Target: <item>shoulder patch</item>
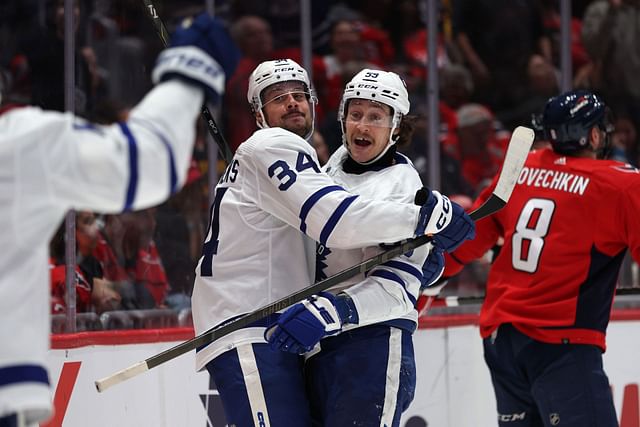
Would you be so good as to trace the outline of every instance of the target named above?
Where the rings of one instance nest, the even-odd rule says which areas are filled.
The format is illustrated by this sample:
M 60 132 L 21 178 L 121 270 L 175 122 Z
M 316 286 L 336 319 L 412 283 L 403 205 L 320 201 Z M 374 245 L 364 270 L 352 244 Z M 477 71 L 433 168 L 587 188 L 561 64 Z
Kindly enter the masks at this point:
M 623 165 L 619 165 L 611 166 L 612 168 L 621 172 L 627 173 L 631 173 L 640 174 L 640 170 L 633 166 L 629 164 L 625 164 Z

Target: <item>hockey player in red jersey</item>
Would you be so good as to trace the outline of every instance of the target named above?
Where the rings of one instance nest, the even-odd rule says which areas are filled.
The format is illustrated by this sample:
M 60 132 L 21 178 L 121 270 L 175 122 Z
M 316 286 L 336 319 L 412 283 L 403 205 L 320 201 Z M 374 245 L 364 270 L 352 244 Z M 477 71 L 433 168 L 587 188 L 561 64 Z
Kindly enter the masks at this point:
M 608 379 L 602 367 L 602 353 L 606 349 L 605 336 L 620 266 L 628 248 L 636 261 L 640 263 L 640 171 L 620 162 L 606 160 L 612 128 L 608 122 L 607 108 L 597 95 L 584 91 L 572 91 L 552 98 L 546 104 L 542 121 L 545 134 L 553 147 L 531 152 L 509 202 L 500 212 L 477 222 L 477 237 L 447 256 L 444 277 L 449 277 L 460 271 L 464 264 L 483 255 L 502 237 L 504 244 L 491 268 L 487 282 L 486 297 L 480 315 L 480 328 L 483 339 L 485 359 L 490 371 L 497 401 L 499 426 L 618 426 Z M 496 181 L 479 196 L 474 207 L 479 206 L 491 193 Z

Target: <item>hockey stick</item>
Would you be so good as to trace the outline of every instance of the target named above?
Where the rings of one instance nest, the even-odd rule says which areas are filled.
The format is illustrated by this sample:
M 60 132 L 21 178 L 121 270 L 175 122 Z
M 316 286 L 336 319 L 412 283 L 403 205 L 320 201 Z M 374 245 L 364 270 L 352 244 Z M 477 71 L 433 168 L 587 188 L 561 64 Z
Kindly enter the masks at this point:
M 447 296 L 443 297 L 435 296 L 428 296 L 431 300 L 426 303 L 422 311 L 418 310 L 422 316 L 429 308 L 442 307 L 453 307 L 483 304 L 485 296 L 483 295 L 478 296 Z M 635 296 L 640 295 L 640 288 L 617 288 L 615 292 L 616 296 Z
M 220 153 L 227 164 L 231 164 L 233 156 L 228 144 L 224 138 L 205 102 L 202 107 L 201 114 L 206 123 L 210 133 L 217 145 Z M 162 42 L 164 47 L 168 46 L 169 35 L 151 0 L 143 0 L 146 9 L 154 25 L 156 31 Z
M 95 381 L 96 389 L 101 392 L 112 386 L 157 366 L 193 349 L 210 343 L 233 332 L 245 327 L 254 322 L 277 312 L 315 294 L 330 288 L 358 274 L 363 273 L 378 265 L 427 243 L 432 240 L 431 236 L 423 235 L 401 244 L 342 271 L 330 277 L 261 308 L 235 319 L 214 327 L 191 339 L 102 379 Z M 534 138 L 533 130 L 523 127 L 518 127 L 513 133 L 496 187 L 493 193 L 485 203 L 477 209 L 470 213 L 471 219 L 478 220 L 499 210 L 505 205 L 509 198 L 519 176 Z

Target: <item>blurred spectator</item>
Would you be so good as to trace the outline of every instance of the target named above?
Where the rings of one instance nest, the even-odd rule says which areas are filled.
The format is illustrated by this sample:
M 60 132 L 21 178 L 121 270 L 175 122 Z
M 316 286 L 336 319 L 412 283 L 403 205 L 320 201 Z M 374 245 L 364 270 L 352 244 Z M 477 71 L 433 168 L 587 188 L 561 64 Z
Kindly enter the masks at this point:
M 557 71 L 552 64 L 539 55 L 532 55 L 529 60 L 527 71 L 527 96 L 511 109 L 501 111 L 496 114 L 497 118 L 507 129 L 511 130 L 520 125 L 527 125 L 532 115 L 542 113 L 544 107 L 548 99 L 559 92 L 559 79 Z
M 609 158 L 623 162 L 632 164 L 637 167 L 638 165 L 638 152 L 637 129 L 635 125 L 629 116 L 621 110 L 617 110 L 614 126 L 614 131 L 612 135 L 612 150 Z
M 122 299 L 122 308 L 127 309 L 144 309 L 165 307 L 165 299 L 170 288 L 162 262 L 153 239 L 156 224 L 155 217 L 155 208 L 146 210 L 106 216 L 103 230 L 93 254 L 99 261 L 103 270 L 105 278 L 116 283 L 115 287 Z
M 586 10 L 583 21 L 582 32 L 584 45 L 593 63 L 590 71 L 589 80 L 594 89 L 600 92 L 608 104 L 620 106 L 628 111 L 637 128 L 640 124 L 640 81 L 637 77 L 640 73 L 640 52 L 638 48 L 640 44 L 640 0 L 596 0 Z
M 238 66 L 226 85 L 223 113 L 226 137 L 232 151 L 236 150 L 239 144 L 248 138 L 256 128 L 255 119 L 251 113 L 247 99 L 248 80 L 251 73 L 259 63 L 273 57 L 273 40 L 270 24 L 265 20 L 257 16 L 249 15 L 238 19 L 230 29 L 231 35 L 240 50 L 242 55 Z
M 510 136 L 509 132 L 503 130 L 488 108 L 479 104 L 467 104 L 457 110 L 457 140 L 446 139 L 443 143 L 442 149 L 461 164 L 463 178 L 476 190 L 484 181 L 492 178 L 500 168 Z
M 459 108 L 470 101 L 474 89 L 473 80 L 470 72 L 467 68 L 460 64 L 449 64 L 444 66 L 440 69 L 439 80 L 439 94 L 441 101 L 445 103 L 448 107 L 454 110 Z
M 405 40 L 418 31 L 424 29 L 425 25 L 423 3 L 415 0 L 401 0 L 392 2 L 391 3 L 388 10 L 382 18 L 382 26 L 388 33 L 396 54 L 396 62 L 403 62 L 406 60 L 404 48 Z
M 301 46 L 300 35 L 301 31 L 300 14 L 300 2 L 288 0 L 234 0 L 231 6 L 232 16 L 237 19 L 245 15 L 262 16 L 269 24 L 273 30 L 274 44 L 275 49 L 283 49 Z M 320 54 L 324 53 L 327 47 L 329 30 L 329 9 L 334 1 L 311 1 L 311 25 L 313 50 Z
M 400 16 L 407 16 L 401 19 L 413 23 L 408 25 L 413 30 L 406 29 L 400 32 L 404 34 L 401 41 L 402 57 L 408 66 L 405 79 L 410 90 L 418 89 L 424 90 L 427 77 L 427 60 L 435 55 L 429 55 L 427 48 L 428 31 L 426 27 L 427 17 L 426 2 L 421 2 L 406 0 L 398 5 Z M 435 58 L 438 70 L 442 70 L 450 65 L 462 63 L 463 59 L 458 48 L 449 35 L 445 33 L 445 24 L 442 20 L 447 19 L 449 8 L 446 4 L 438 9 L 437 36 Z
M 317 130 L 315 130 L 311 139 L 311 143 L 317 153 L 318 159 L 320 166 L 323 166 L 328 160 L 330 156 L 329 149 L 326 143 L 322 134 Z
M 98 313 L 119 308 L 120 302 L 120 296 L 113 288 L 113 284 L 103 278 L 102 268 L 98 260 L 93 257 L 92 252 L 97 243 L 99 225 L 94 214 L 86 211 L 81 211 L 76 214 L 76 230 L 75 234 L 77 253 L 77 264 L 75 269 L 76 293 L 76 312 L 94 311 Z M 65 228 L 63 224 L 56 233 L 50 244 L 50 274 L 51 280 L 52 314 L 66 312 L 66 267 L 64 258 L 65 252 Z
M 416 102 L 412 99 L 411 103 L 416 106 L 415 111 L 415 129 L 411 143 L 408 147 L 399 147 L 400 151 L 406 154 L 413 162 L 424 184 L 429 182 L 428 157 L 428 143 L 427 139 L 428 131 L 428 123 L 426 110 L 426 102 Z M 439 161 L 440 175 L 440 186 L 438 190 L 447 195 L 463 195 L 472 196 L 475 190 L 466 182 L 462 175 L 460 162 L 445 150 L 441 148 Z M 441 145 L 448 141 L 455 144 L 457 140 L 456 132 L 457 126 L 456 113 L 441 101 L 439 107 L 440 126 L 439 133 L 439 141 Z
M 31 103 L 48 109 L 63 111 L 65 98 L 64 83 L 64 0 L 46 0 L 46 26 L 42 28 L 35 28 L 32 34 L 20 45 L 20 50 L 26 59 L 28 66 L 31 89 Z M 94 53 L 90 47 L 84 45 L 82 39 L 77 36 L 76 41 L 75 63 L 76 67 L 75 74 L 76 87 L 75 96 L 75 110 L 79 113 L 85 113 L 91 109 L 96 92 L 101 82 L 97 71 L 96 58 Z M 73 9 L 76 34 L 78 30 L 80 11 L 80 1 L 76 0 Z
M 166 298 L 166 305 L 178 311 L 184 308 L 190 307 L 190 299 L 195 274 L 194 270 L 201 253 L 201 245 L 205 238 L 205 226 L 207 218 L 206 176 L 200 171 L 194 159 L 188 172 L 187 180 L 184 188 L 165 203 L 159 206 L 156 213 L 157 224 L 154 239 L 171 288 Z
M 315 84 L 320 104 L 329 120 L 335 120 L 345 84 L 358 72 L 364 68 L 376 68 L 373 64 L 366 62 L 362 48 L 363 42 L 358 24 L 352 20 L 340 19 L 335 21 L 331 29 L 330 53 L 321 58 L 321 68 L 314 75 L 314 82 L 323 82 L 323 84 Z
M 496 112 L 513 107 L 522 101 L 527 95 L 527 82 L 526 73 L 530 57 L 537 52 L 547 60 L 551 62 L 551 46 L 549 38 L 545 36 L 541 12 L 536 0 L 524 0 L 515 2 L 511 0 L 485 0 L 463 1 L 459 0 L 454 2 L 453 23 L 455 39 L 474 78 L 477 100 L 489 106 Z
M 545 33 L 549 36 L 551 42 L 552 62 L 556 68 L 560 68 L 560 54 L 561 44 L 560 35 L 561 17 L 558 0 L 539 0 L 542 8 L 543 24 L 545 29 Z M 570 24 L 570 52 L 572 64 L 572 68 L 574 75 L 590 61 L 582 41 L 582 22 L 581 20 L 582 14 L 571 17 Z M 578 1 L 572 1 L 572 11 L 575 11 L 575 4 Z

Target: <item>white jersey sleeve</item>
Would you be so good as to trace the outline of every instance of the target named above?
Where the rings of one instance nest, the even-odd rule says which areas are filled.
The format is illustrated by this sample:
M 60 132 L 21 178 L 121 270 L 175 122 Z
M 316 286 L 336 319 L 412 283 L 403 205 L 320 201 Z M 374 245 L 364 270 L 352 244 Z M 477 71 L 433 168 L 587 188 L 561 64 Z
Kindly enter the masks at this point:
M 258 131 L 241 148 L 250 152 L 249 157 L 259 179 L 257 195 L 259 199 L 254 202 L 270 213 L 324 245 L 340 248 L 354 248 L 394 242 L 413 237 L 420 208 L 411 202 L 383 201 L 359 196 L 348 192 L 342 187 L 336 184 L 319 168 L 315 152 L 307 142 L 288 131 L 278 128 Z
M 26 415 L 28 425 L 47 419 L 51 412 L 51 395 L 46 365 L 50 329 L 48 272 L 47 268 L 48 242 L 63 218 L 65 212 L 72 208 L 109 212 L 143 208 L 163 201 L 184 182 L 194 141 L 195 123 L 203 98 L 202 90 L 174 80 L 157 86 L 131 113 L 128 121 L 110 126 L 99 126 L 77 119 L 72 115 L 27 107 L 10 110 L 0 117 L 0 244 L 5 250 L 0 258 L 0 339 L 0 417 L 17 411 Z
M 98 125 L 79 119 L 71 114 L 46 111 L 31 107 L 12 110 L 3 117 L 3 132 L 15 141 L 13 159 L 21 183 L 26 186 L 35 185 L 30 169 L 37 168 L 41 171 L 39 194 L 46 193 L 51 201 L 67 207 L 104 212 L 117 212 L 144 208 L 160 203 L 179 188 L 185 179 L 195 136 L 195 121 L 203 94 L 199 88 L 173 79 L 160 85 L 150 92 L 130 113 L 127 121 L 107 126 Z
M 344 292 L 350 296 L 358 312 L 359 322 L 358 327 L 381 322 L 402 319 L 408 320 L 413 325 L 417 319 L 415 306 L 422 280 L 422 267 L 430 251 L 430 245 L 415 248 L 411 253 L 401 255 L 374 268 L 365 275 L 360 275 L 333 288 L 334 293 Z M 341 147 L 334 154 L 326 166 L 328 173 L 335 182 L 350 191 L 360 194 L 364 197 L 375 197 L 381 200 L 393 200 L 403 202 L 412 202 L 416 192 L 422 186 L 421 179 L 408 158 L 397 153 L 395 164 L 384 169 L 357 174 L 345 173 L 342 169 L 342 164 L 346 157 L 346 150 Z M 320 247 L 317 257 L 319 280 L 327 277 L 376 255 L 384 250 L 378 246 L 373 246 L 358 250 L 344 250 L 328 247 Z

